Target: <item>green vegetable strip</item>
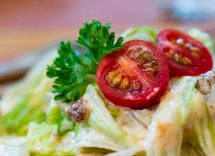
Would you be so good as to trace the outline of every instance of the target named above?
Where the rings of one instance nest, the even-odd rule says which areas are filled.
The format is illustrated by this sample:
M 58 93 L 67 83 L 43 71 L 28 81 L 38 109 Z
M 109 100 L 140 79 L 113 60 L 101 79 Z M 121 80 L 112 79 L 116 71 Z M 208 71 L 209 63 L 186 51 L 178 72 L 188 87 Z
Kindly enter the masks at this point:
M 206 102 L 202 94 L 201 94 L 196 91 L 194 94 L 194 96 L 192 98 L 192 105 L 191 112 L 189 116 L 188 120 L 186 124 L 186 130 L 184 138 L 185 142 L 187 142 L 195 148 L 197 147 L 205 154 L 203 155 L 210 156 L 215 155 L 215 128 L 213 122 L 213 120 Z
M 95 89 L 92 85 L 89 85 L 86 90 L 86 92 L 83 97 L 83 101 L 87 101 L 87 105 L 90 107 L 91 111 L 88 121 L 88 124 L 92 127 L 104 133 L 108 136 L 114 139 L 119 142 L 127 144 L 131 144 L 134 142 L 130 141 L 128 142 L 125 135 L 111 115 L 107 108 L 106 108 L 104 103 L 102 99 L 100 98 Z
M 34 123 L 29 124 L 29 125 L 27 137 L 27 147 L 31 154 L 31 155 L 40 156 L 75 156 L 74 147 L 71 142 L 74 140 L 74 135 L 70 132 L 63 136 L 59 136 L 57 133 L 57 125 L 55 124 L 39 123 L 41 124 L 35 123 Z
M 179 156 L 205 156 L 205 154 L 200 151 L 199 148 L 200 147 L 194 147 L 189 143 L 183 143 L 181 150 L 181 155 Z
M 71 131 L 75 129 L 75 123 L 70 119 L 68 117 L 63 109 L 57 104 L 56 103 L 54 100 L 55 99 L 52 99 L 47 110 L 46 114 L 47 119 L 47 123 L 51 125 L 57 125 L 58 134 L 62 136 L 63 135 L 67 133 L 69 131 Z
M 145 145 L 147 156 L 179 156 L 181 148 L 183 137 L 183 132 L 185 123 L 188 117 L 191 106 L 191 102 L 190 102 L 194 87 L 196 83 L 196 78 L 192 77 L 183 77 L 180 81 L 172 86 L 170 92 L 164 96 L 155 112 L 150 126 L 148 135 L 145 141 Z
M 49 79 L 45 78 L 44 78 L 36 88 L 31 92 L 27 95 L 21 97 L 21 101 L 18 103 L 16 105 L 11 111 L 3 116 L 2 117 L 2 121 L 4 124 L 4 125 L 9 133 L 15 133 L 24 134 L 26 131 L 26 126 L 29 122 L 34 121 L 38 122 L 45 121 L 46 118 L 44 109 L 43 109 L 45 106 L 45 96 L 48 90 L 50 90 L 51 83 L 52 83 Z
M 141 27 L 135 27 L 127 29 L 126 31 L 122 33 L 123 38 L 124 36 L 124 41 L 135 40 L 144 40 L 152 42 L 156 42 L 157 35 L 159 31 L 159 30 L 156 29 L 152 27 L 148 26 L 145 26 Z
M 60 100 L 67 103 L 75 101 L 79 99 L 83 95 L 88 84 L 95 83 L 95 75 L 97 67 L 102 58 L 106 55 L 121 48 L 122 48 L 122 44 L 123 40 L 122 38 L 118 38 L 115 43 L 115 35 L 113 32 L 109 32 L 110 26 L 109 24 L 103 25 L 98 21 L 93 21 L 89 23 L 85 23 L 83 28 L 80 29 L 78 38 L 77 43 L 81 46 L 85 47 L 87 50 L 86 54 L 82 55 L 76 53 L 69 42 L 62 42 L 58 50 L 58 57 L 53 61 L 52 65 L 47 67 L 47 76 L 55 79 L 53 87 L 53 90 L 55 94 L 55 100 Z

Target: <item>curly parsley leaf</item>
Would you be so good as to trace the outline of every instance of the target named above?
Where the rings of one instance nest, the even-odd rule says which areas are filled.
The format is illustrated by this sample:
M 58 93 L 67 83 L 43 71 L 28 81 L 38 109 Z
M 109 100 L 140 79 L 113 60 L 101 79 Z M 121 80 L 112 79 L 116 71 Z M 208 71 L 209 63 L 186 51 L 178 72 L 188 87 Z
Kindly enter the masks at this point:
M 87 83 L 91 77 L 88 75 L 94 72 L 93 68 L 92 68 L 91 64 L 93 64 L 91 61 L 89 65 L 84 63 L 82 58 L 77 56 L 72 48 L 70 43 L 68 42 L 61 42 L 60 46 L 58 50 L 58 56 L 54 61 L 52 65 L 47 67 L 47 73 L 48 77 L 52 78 L 56 78 L 55 79 L 53 87 L 55 95 L 55 99 L 57 100 L 61 100 L 64 102 L 76 101 L 85 91 L 86 86 L 87 88 Z M 92 78 L 93 82 L 94 78 Z
M 98 21 L 94 21 L 84 24 L 83 28 L 81 28 L 79 32 L 79 36 L 77 42 L 81 46 L 87 48 L 87 52 L 83 55 L 78 54 L 71 46 L 70 42 L 61 42 L 58 50 L 58 54 L 57 58 L 53 61 L 52 65 L 48 66 L 47 71 L 47 76 L 55 79 L 53 87 L 53 91 L 55 94 L 55 100 L 60 100 L 67 103 L 77 101 L 84 93 L 88 84 L 96 82 L 95 77 L 96 70 L 99 63 L 103 57 L 112 52 L 122 48 L 123 38 L 119 38 L 115 41 L 115 32 L 109 32 L 110 28 L 110 24 L 103 25 Z
M 104 56 L 113 51 L 117 50 L 122 47 L 123 38 L 121 36 L 115 43 L 115 33 L 113 32 L 109 32 L 110 27 L 111 28 L 109 23 L 103 26 L 101 24 L 99 21 L 92 21 L 92 23 L 85 23 L 83 28 L 81 28 L 79 32 L 80 36 L 78 38 L 77 43 L 85 47 L 89 50 L 90 55 L 92 55 L 96 62 L 98 64 Z

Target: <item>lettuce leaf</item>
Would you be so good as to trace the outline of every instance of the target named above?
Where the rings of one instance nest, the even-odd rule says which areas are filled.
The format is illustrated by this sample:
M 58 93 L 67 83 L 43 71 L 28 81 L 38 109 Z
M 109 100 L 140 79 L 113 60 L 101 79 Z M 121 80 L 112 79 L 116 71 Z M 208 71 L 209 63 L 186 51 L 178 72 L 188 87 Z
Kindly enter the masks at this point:
M 47 66 L 57 53 L 56 54 L 56 50 L 51 50 L 36 64 L 31 68 L 27 74 L 21 81 L 17 82 L 9 87 L 5 92 L 2 97 L 1 104 L 1 114 L 5 115 L 6 114 L 10 112 L 17 105 L 27 97 L 25 96 L 29 96 L 29 92 L 30 93 L 36 89 L 41 82 L 44 77 L 45 79 L 46 68 Z
M 122 129 L 124 131 L 127 133 L 127 137 L 138 145 L 141 145 L 143 140 L 145 139 L 148 133 L 148 126 L 150 125 L 152 117 L 154 111 L 152 110 L 146 109 L 140 110 L 136 110 L 121 108 L 120 113 L 117 119 L 116 118 L 117 122 Z
M 50 124 L 56 124 L 57 126 L 58 133 L 59 135 L 63 135 L 70 131 L 74 130 L 76 125 L 75 122 L 74 122 L 70 119 L 68 117 L 65 112 L 63 108 L 58 105 L 54 99 L 53 97 L 47 109 L 47 122 Z
M 145 156 L 145 152 L 143 148 L 144 147 L 136 146 L 138 147 L 133 147 L 122 150 L 118 152 L 116 152 L 106 155 L 107 156 Z
M 119 151 L 127 148 L 128 147 L 112 138 L 107 136 L 106 134 L 101 131 L 95 129 L 91 127 L 84 125 L 80 125 L 78 134 L 77 135 L 74 141 L 72 141 L 73 145 L 76 150 L 77 151 L 81 152 L 81 149 L 86 148 L 91 149 L 89 148 L 105 149 L 111 151 Z
M 64 156 L 71 156 L 75 155 L 74 147 L 72 147 L 72 145 L 71 141 L 74 140 L 75 136 L 74 132 L 70 132 L 63 136 L 58 135 L 57 125 L 52 125 L 45 123 L 38 124 L 36 123 L 31 123 L 29 126 L 28 130 L 27 139 L 27 146 L 30 152 L 30 153 L 38 155 L 51 155 L 55 156 L 59 155 Z
M 205 156 L 203 152 L 202 154 L 201 150 L 200 152 L 198 147 L 196 147 L 192 146 L 190 143 L 183 143 L 181 151 L 181 155 L 179 156 Z
M 191 106 L 191 102 L 190 102 L 194 87 L 196 83 L 196 77 L 184 77 L 173 84 L 170 91 L 162 98 L 160 103 L 153 116 L 152 121 L 149 127 L 149 131 L 146 139 L 144 143 L 146 150 L 147 156 L 179 156 L 181 148 L 183 138 L 183 134 L 184 126 L 188 117 Z
M 142 27 L 135 27 L 128 29 L 124 32 L 123 32 L 121 36 L 124 37 L 124 42 L 131 40 L 133 40 L 137 39 L 149 41 L 154 42 L 156 41 L 157 33 L 158 35 L 158 30 L 152 27 L 148 26 L 144 26 Z
M 46 118 L 45 113 L 45 107 L 47 102 L 46 99 L 46 95 L 47 93 L 50 89 L 50 80 L 46 78 L 44 78 L 36 88 L 31 92 L 27 95 L 22 96 L 21 99 L 15 106 L 11 111 L 2 116 L 2 121 L 4 125 L 6 128 L 7 132 L 21 134 L 21 135 L 25 134 L 28 123 L 32 121 L 40 122 L 45 121 Z
M 26 146 L 25 145 L 26 139 L 24 137 L 8 136 L 4 136 L 0 138 L 0 152 L 1 156 L 30 156 Z
M 46 55 L 40 62 L 33 67 L 23 80 L 14 86 L 11 86 L 5 93 L 2 98 L 1 105 L 1 114 L 2 112 L 1 120 L 8 133 L 14 133 L 22 135 L 26 133 L 28 123 L 33 121 L 40 122 L 45 121 L 46 117 L 45 113 L 46 105 L 49 101 L 48 92 L 51 88 L 52 80 L 48 79 L 45 74 L 46 67 L 52 59 L 54 57 L 55 53 L 51 51 L 51 52 Z
M 91 110 L 88 121 L 87 121 L 89 125 L 97 130 L 101 131 L 110 137 L 120 142 L 124 142 L 124 143 L 128 144 L 130 143 L 126 140 L 126 136 L 125 134 L 120 128 L 116 122 L 111 115 L 107 108 L 106 108 L 104 103 L 97 93 L 95 88 L 91 85 L 90 84 L 87 88 L 85 93 L 83 97 L 83 100 L 86 101 Z M 131 141 L 130 142 L 131 144 Z
M 7 134 L 7 132 L 3 123 L 1 119 L 0 120 L 0 136 L 3 136 Z
M 194 147 L 200 149 L 198 150 L 205 154 L 203 155 L 210 156 L 215 155 L 215 129 L 212 117 L 209 110 L 208 106 L 203 96 L 203 95 L 196 91 L 194 92 L 191 103 L 192 104 L 191 109 L 190 115 L 189 115 L 184 134 L 184 142 L 187 142 Z

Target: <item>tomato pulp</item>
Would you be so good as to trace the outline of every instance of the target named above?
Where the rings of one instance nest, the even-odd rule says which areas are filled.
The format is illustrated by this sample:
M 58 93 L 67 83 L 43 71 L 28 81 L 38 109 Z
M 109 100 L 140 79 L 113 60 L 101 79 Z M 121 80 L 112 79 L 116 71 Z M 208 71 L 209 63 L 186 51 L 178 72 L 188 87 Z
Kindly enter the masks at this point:
M 168 63 L 166 58 L 164 54 L 154 45 L 152 43 L 140 40 L 133 40 L 125 43 L 124 48 L 118 51 L 112 53 L 104 57 L 99 64 L 96 72 L 96 76 L 97 82 L 102 92 L 106 98 L 115 104 L 136 109 L 146 108 L 150 107 L 155 100 L 166 90 L 168 84 L 169 78 L 169 74 Z

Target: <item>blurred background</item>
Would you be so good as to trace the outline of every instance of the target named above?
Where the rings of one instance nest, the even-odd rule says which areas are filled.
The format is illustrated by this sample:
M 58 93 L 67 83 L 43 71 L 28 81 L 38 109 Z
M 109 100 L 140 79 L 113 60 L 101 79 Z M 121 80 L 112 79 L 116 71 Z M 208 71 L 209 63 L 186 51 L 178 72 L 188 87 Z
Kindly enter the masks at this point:
M 100 20 L 102 23 L 111 22 L 112 30 L 117 32 L 118 35 L 127 28 L 134 26 L 152 25 L 159 28 L 176 27 L 184 29 L 191 27 L 197 27 L 207 31 L 211 34 L 215 36 L 215 0 L 133 0 L 64 0 L 0 0 L 0 83 L 15 79 L 23 75 L 28 67 L 33 64 L 40 53 L 45 51 L 51 47 L 56 46 L 60 40 L 74 40 L 77 36 L 79 27 L 86 21 L 94 19 Z

